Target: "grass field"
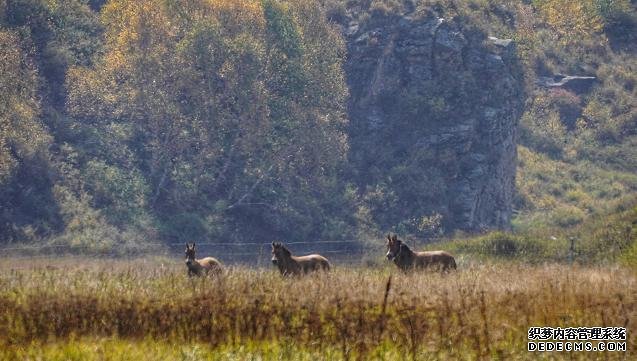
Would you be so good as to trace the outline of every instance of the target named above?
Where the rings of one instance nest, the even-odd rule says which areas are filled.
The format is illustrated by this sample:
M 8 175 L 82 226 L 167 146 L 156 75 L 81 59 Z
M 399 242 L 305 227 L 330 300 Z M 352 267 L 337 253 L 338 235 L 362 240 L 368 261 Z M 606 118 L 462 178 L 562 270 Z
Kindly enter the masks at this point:
M 628 328 L 627 352 L 557 353 L 545 357 L 560 359 L 630 359 L 637 347 L 634 324 L 637 319 L 637 277 L 633 271 L 616 267 L 586 267 L 549 264 L 533 266 L 509 263 L 461 264 L 459 271 L 444 275 L 433 273 L 399 273 L 388 265 L 379 269 L 337 266 L 333 272 L 300 278 L 283 278 L 272 269 L 231 268 L 220 278 L 187 278 L 184 266 L 176 261 L 161 259 L 142 259 L 134 261 L 96 260 L 66 259 L 0 259 L 0 359 L 63 360 L 146 360 L 377 359 L 435 360 L 440 359 L 537 359 L 539 354 L 527 352 L 527 331 L 530 326 L 619 326 Z

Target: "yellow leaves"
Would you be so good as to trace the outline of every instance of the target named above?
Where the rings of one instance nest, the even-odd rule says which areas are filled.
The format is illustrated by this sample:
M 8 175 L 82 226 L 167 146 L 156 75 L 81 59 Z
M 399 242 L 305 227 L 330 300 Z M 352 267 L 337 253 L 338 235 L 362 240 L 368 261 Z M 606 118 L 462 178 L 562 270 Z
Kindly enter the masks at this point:
M 555 111 L 551 111 L 546 120 L 546 126 L 545 124 L 546 129 L 551 136 L 555 139 L 562 139 L 566 134 L 566 127 L 562 124 L 559 113 Z
M 248 38 L 257 38 L 262 35 L 265 24 L 261 2 L 252 0 L 230 1 L 213 1 L 209 0 L 189 1 L 183 3 L 159 2 L 148 0 L 135 1 L 125 0 L 118 0 L 107 3 L 102 12 L 102 21 L 107 28 L 106 39 L 108 50 L 104 56 L 102 66 L 109 71 L 131 71 L 137 62 L 147 63 L 152 62 L 160 63 L 169 58 L 174 57 L 175 47 L 187 34 L 196 22 L 218 22 L 224 33 L 224 37 L 233 38 L 244 36 Z
M 232 22 L 243 27 L 247 27 L 253 29 L 263 29 L 265 25 L 265 20 L 263 14 L 262 2 L 253 0 L 210 0 L 205 3 L 208 3 L 212 11 L 221 18 Z
M 102 12 L 102 20 L 107 29 L 106 40 L 110 47 L 115 50 L 127 53 L 133 49 L 138 47 L 143 49 L 150 48 L 166 38 L 174 35 L 174 31 L 171 30 L 171 23 L 165 13 L 165 8 L 158 2 L 145 0 L 141 1 L 114 1 L 109 3 Z
M 68 96 L 67 107 L 70 114 L 80 117 L 93 117 L 98 116 L 103 113 L 103 109 L 111 105 L 103 95 L 110 94 L 107 92 L 97 92 L 96 89 L 107 89 L 108 86 L 106 81 L 88 69 L 80 67 L 72 67 L 67 71 Z
M 131 66 L 127 61 L 126 54 L 121 52 L 113 51 L 104 55 L 104 66 L 113 71 L 117 69 L 123 70 Z
M 604 25 L 603 20 L 596 11 L 594 0 L 542 0 L 535 3 L 540 13 L 551 27 L 557 32 L 563 44 L 571 44 L 586 39 L 591 38 L 594 34 L 599 33 L 603 30 Z
M 37 98 L 37 73 L 26 55 L 22 50 L 20 38 L 14 33 L 10 31 L 0 31 L 0 183 L 11 173 L 12 168 L 17 162 L 12 153 L 17 153 L 23 156 L 36 151 L 47 140 L 47 135 L 44 129 L 37 119 L 39 111 L 39 102 Z

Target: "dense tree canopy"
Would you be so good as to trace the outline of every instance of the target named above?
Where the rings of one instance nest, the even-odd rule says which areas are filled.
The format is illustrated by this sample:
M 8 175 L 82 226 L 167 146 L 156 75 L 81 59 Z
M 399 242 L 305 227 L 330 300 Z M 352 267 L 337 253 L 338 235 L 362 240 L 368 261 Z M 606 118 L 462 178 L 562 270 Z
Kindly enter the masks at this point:
M 37 71 L 21 47 L 21 40 L 17 34 L 8 30 L 2 30 L 0 34 L 0 167 L 0 184 L 7 181 L 22 159 L 32 156 L 34 152 L 38 151 L 46 140 L 46 135 L 39 121 L 40 106 L 37 95 Z
M 318 204 L 333 187 L 333 181 L 345 150 L 343 102 L 346 94 L 340 65 L 342 51 L 338 34 L 322 18 L 320 13 L 303 3 L 293 5 L 276 2 L 234 1 L 212 3 L 197 1 L 182 3 L 146 1 L 112 1 L 103 8 L 101 18 L 106 29 L 104 54 L 93 67 L 74 67 L 68 74 L 69 113 L 98 132 L 109 132 L 109 128 L 125 128 L 114 141 L 120 149 L 127 149 L 125 159 L 114 158 L 112 151 L 87 163 L 96 179 L 87 179 L 95 189 L 110 189 L 130 183 L 141 184 L 120 200 L 111 198 L 124 192 L 102 192 L 101 202 L 108 208 L 131 200 L 160 218 L 172 238 L 201 237 L 225 234 L 244 222 L 249 222 L 244 231 L 276 233 L 290 226 L 276 224 L 281 219 L 307 224 L 313 218 L 322 218 Z M 315 234 L 321 226 L 311 225 L 297 236 Z M 110 171 L 129 179 L 128 183 L 107 176 Z M 130 209 L 132 205 L 124 204 L 121 209 Z
M 326 225 L 343 220 L 342 187 L 336 180 L 347 150 L 344 104 L 347 93 L 341 65 L 344 55 L 344 45 L 336 28 L 327 22 L 320 8 L 314 2 L 242 1 L 111 1 L 103 5 L 70 0 L 69 4 L 33 1 L 8 6 L 7 26 L 31 32 L 36 54 L 32 57 L 44 68 L 51 66 L 66 79 L 47 71 L 45 95 L 51 93 L 49 126 L 57 141 L 52 152 L 57 184 L 51 186 L 62 208 L 61 215 L 68 229 L 73 223 L 78 233 L 63 239 L 81 244 L 105 241 L 99 228 L 116 226 L 114 234 L 106 237 L 111 243 L 124 240 L 121 232 L 128 229 L 174 241 L 223 238 L 246 239 L 281 237 L 329 237 L 329 232 L 347 232 L 347 227 L 339 228 Z M 2 173 L 5 180 L 15 163 L 6 144 L 47 131 L 38 127 L 37 72 L 18 48 L 4 53 L 18 38 L 14 33 L 2 31 L 3 56 L 11 60 L 4 65 L 2 81 L 11 86 L 12 92 L 4 92 L 2 115 Z M 4 126 L 18 116 L 27 120 L 18 127 Z M 63 109 L 56 106 L 59 99 L 65 100 Z M 90 9 L 101 8 L 99 15 Z
M 348 91 L 343 70 L 347 55 L 342 33 L 357 25 L 372 31 L 379 21 L 393 21 L 427 7 L 462 24 L 463 33 L 515 39 L 529 96 L 519 131 L 521 144 L 514 227 L 533 227 L 542 222 L 573 225 L 637 189 L 635 145 L 637 117 L 634 44 L 637 24 L 634 2 L 626 0 L 440 1 L 360 0 L 185 0 L 0 0 L 0 243 L 23 242 L 57 243 L 98 250 L 144 242 L 251 240 L 312 240 L 375 236 L 390 229 L 425 237 L 447 221 L 425 211 L 447 186 L 436 173 L 437 169 L 456 164 L 451 153 L 415 152 L 401 145 L 428 133 L 431 123 L 454 123 L 453 114 L 481 89 L 473 75 L 455 71 L 443 80 L 420 84 L 416 91 L 402 90 L 379 98 L 392 113 L 389 137 L 370 137 L 347 124 Z M 597 81 L 587 93 L 538 87 L 536 78 L 557 74 L 594 75 Z M 388 167 L 364 167 L 368 159 Z M 348 23 L 356 11 L 360 23 Z

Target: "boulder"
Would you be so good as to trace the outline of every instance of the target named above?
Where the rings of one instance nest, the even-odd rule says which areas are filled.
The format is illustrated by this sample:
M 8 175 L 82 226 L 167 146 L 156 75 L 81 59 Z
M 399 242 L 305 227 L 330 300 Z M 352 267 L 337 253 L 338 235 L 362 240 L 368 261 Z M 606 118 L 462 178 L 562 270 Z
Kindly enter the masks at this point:
M 567 89 L 577 94 L 582 94 L 588 92 L 592 86 L 596 81 L 596 77 L 590 76 L 580 76 L 556 74 L 557 75 L 546 77 L 538 77 L 536 84 L 542 87 L 549 88 L 562 88 Z

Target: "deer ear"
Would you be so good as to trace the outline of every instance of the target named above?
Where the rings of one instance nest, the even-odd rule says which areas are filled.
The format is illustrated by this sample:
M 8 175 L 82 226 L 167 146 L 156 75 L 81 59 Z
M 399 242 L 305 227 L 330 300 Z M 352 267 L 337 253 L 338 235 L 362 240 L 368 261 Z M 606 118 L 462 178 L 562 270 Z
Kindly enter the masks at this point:
M 386 236 L 388 241 L 391 242 L 391 238 L 390 234 L 386 234 L 388 235 Z
M 189 249 L 190 248 L 188 243 L 184 244 L 186 245 L 186 249 Z
M 195 248 L 195 244 L 193 241 L 192 247 L 193 251 Z

